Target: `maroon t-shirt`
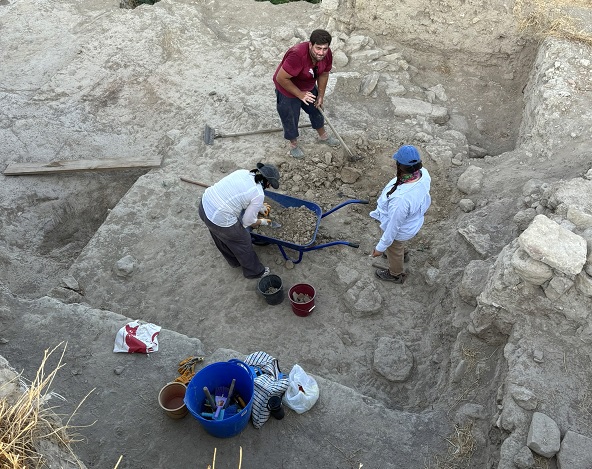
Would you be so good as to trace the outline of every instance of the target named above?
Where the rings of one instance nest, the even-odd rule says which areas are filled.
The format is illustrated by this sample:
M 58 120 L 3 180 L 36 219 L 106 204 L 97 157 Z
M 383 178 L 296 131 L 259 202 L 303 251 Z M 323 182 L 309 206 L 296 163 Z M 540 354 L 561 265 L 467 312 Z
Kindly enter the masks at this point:
M 324 59 L 316 63 L 317 70 L 315 75 L 313 62 L 309 52 L 309 46 L 310 42 L 302 42 L 290 48 L 285 54 L 281 62 L 274 73 L 273 80 L 277 90 L 286 96 L 292 98 L 296 97 L 278 84 L 276 77 L 280 68 L 283 67 L 286 72 L 293 77 L 291 80 L 301 91 L 311 91 L 314 87 L 316 83 L 317 77 L 323 73 L 328 72 L 332 69 L 332 54 L 330 48 Z

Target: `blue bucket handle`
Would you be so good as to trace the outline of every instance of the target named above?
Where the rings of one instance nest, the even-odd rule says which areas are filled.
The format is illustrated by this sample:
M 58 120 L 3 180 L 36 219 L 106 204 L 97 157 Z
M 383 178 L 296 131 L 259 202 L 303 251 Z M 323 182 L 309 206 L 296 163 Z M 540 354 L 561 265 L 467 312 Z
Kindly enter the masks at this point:
M 242 361 L 237 359 L 229 359 L 228 362 L 242 367 L 248 372 L 251 377 L 253 381 L 255 377 L 256 379 L 256 374 L 252 368 Z

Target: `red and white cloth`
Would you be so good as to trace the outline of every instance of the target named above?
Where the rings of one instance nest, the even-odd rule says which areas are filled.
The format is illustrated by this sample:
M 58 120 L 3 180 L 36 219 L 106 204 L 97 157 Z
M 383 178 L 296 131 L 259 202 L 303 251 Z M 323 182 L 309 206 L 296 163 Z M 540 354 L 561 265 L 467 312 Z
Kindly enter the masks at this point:
M 160 333 L 161 327 L 151 323 L 141 323 L 136 320 L 127 324 L 118 331 L 115 339 L 114 352 L 135 353 L 142 353 L 146 354 L 158 351 L 158 334 Z

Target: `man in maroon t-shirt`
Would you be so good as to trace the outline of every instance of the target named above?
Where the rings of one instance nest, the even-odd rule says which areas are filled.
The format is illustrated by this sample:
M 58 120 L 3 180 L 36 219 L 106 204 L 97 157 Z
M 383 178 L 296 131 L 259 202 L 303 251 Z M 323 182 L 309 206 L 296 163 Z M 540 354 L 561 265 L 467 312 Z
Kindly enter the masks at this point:
M 299 148 L 297 140 L 300 109 L 304 110 L 309 116 L 313 129 L 317 130 L 319 137 L 318 141 L 332 146 L 339 146 L 338 140 L 327 134 L 324 128 L 324 118 L 318 108 L 322 107 L 329 74 L 332 68 L 332 54 L 330 49 L 331 35 L 325 30 L 317 29 L 312 32 L 309 41 L 297 44 L 289 49 L 284 56 L 275 73 L 273 79 L 276 88 L 277 110 L 281 119 L 284 132 L 284 138 L 290 141 L 290 155 L 296 158 L 304 157 L 303 151 Z

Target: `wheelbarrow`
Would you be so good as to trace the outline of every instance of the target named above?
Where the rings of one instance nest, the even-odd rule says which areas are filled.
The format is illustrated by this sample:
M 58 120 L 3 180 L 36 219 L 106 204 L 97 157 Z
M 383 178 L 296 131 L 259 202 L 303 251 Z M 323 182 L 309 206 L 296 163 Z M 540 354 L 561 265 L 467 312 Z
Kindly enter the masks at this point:
M 316 225 L 311 241 L 306 244 L 296 244 L 283 240 L 274 238 L 257 233 L 251 231 L 251 236 L 255 244 L 276 244 L 284 258 L 291 261 L 295 264 L 299 263 L 302 259 L 304 252 L 312 251 L 335 245 L 346 245 L 351 247 L 358 248 L 360 244 L 347 241 L 339 240 L 321 244 L 315 244 L 316 235 L 322 218 L 351 203 L 368 204 L 368 200 L 351 199 L 343 202 L 324 213 L 319 205 L 312 202 L 300 199 L 286 195 L 268 191 L 264 191 L 266 197 L 286 208 L 304 206 L 316 214 L 317 218 Z M 290 258 L 285 251 L 285 247 L 298 253 L 297 259 Z

